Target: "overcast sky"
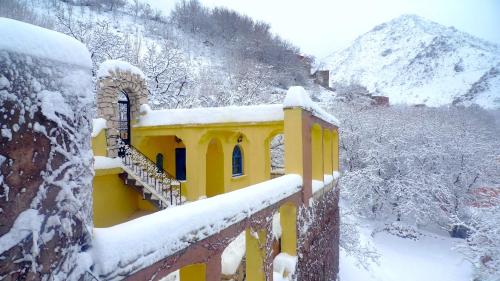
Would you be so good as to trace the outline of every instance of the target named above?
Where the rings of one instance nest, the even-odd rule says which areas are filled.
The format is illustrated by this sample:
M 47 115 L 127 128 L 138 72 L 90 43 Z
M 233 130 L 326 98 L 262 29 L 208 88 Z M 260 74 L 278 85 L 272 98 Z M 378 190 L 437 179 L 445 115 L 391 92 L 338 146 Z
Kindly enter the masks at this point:
M 447 26 L 454 26 L 458 29 L 472 34 L 478 37 L 500 44 L 500 0 L 347 0 L 343 1 L 335 0 L 199 0 L 208 7 L 224 6 L 248 15 L 257 20 L 261 20 L 270 24 L 273 32 L 288 40 L 299 47 L 304 52 L 316 56 L 319 60 L 338 49 L 346 46 L 359 35 L 370 30 L 376 25 L 389 20 L 403 14 L 416 14 Z M 171 8 L 176 0 L 146 0 L 156 6 Z

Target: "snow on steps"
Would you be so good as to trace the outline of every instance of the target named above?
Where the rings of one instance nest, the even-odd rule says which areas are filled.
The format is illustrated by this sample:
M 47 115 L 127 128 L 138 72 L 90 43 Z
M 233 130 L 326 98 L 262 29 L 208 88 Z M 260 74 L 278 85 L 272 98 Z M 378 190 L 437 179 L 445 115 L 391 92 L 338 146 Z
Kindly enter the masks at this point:
M 226 228 L 247 218 L 265 208 L 300 191 L 302 184 L 302 176 L 290 174 L 281 177 L 224 194 L 182 205 L 175 208 L 170 208 L 111 227 L 94 229 L 94 246 L 92 250 L 93 257 L 96 262 L 96 273 L 108 280 L 118 280 L 122 276 L 148 266 L 185 248 L 195 242 L 206 238 L 217 233 Z M 144 233 L 148 234 L 148 238 L 144 240 Z M 269 192 L 272 188 L 273 192 Z

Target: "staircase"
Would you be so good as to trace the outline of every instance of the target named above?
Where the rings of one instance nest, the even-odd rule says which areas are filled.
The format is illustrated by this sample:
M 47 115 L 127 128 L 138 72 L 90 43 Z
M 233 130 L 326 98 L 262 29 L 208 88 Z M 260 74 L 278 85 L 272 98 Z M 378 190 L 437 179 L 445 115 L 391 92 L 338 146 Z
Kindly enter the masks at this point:
M 150 201 L 154 205 L 161 210 L 169 207 L 183 204 L 185 200 L 182 196 L 181 191 L 181 182 L 178 181 L 164 170 L 158 168 L 155 163 L 133 146 L 122 144 L 119 150 L 119 156 L 122 160 L 124 173 L 119 175 L 125 184 L 143 195 L 143 199 Z

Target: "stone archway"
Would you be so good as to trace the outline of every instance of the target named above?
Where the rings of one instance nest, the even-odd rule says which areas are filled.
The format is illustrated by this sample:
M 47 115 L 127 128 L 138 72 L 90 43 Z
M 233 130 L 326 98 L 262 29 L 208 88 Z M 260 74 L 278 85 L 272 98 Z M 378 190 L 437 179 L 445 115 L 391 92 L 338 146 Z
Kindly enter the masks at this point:
M 114 65 L 111 60 L 102 64 L 99 71 L 97 87 L 97 113 L 98 117 L 103 118 L 107 121 L 107 157 L 116 157 L 118 154 L 118 141 L 120 137 L 119 130 L 119 107 L 118 100 L 120 95 L 124 93 L 128 96 L 130 107 L 130 121 L 133 125 L 138 118 L 140 113 L 140 105 L 148 103 L 148 92 L 143 74 L 136 68 L 124 62 Z M 123 67 L 125 65 L 129 67 Z

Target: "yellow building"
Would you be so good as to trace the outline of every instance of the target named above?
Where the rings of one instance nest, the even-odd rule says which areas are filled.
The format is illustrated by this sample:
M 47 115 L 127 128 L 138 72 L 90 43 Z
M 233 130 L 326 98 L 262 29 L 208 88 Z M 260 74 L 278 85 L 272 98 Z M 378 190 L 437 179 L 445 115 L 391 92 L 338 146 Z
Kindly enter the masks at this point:
M 99 119 L 95 120 L 92 143 L 95 159 L 95 172 L 93 197 L 94 223 L 95 227 L 108 227 L 165 208 L 231 191 L 271 179 L 271 141 L 276 135 L 285 133 L 287 126 L 294 129 L 286 135 L 285 143 L 287 170 L 301 169 L 303 155 L 301 142 L 304 135 L 310 136 L 312 151 L 306 154 L 317 160 L 313 162 L 313 179 L 320 180 L 338 170 L 338 134 L 336 126 L 322 126 L 316 123 L 309 134 L 296 130 L 296 124 L 300 124 L 304 110 L 294 109 L 293 100 L 300 102 L 302 91 L 289 91 L 291 106 L 285 104 L 207 108 L 151 110 L 147 103 L 147 96 L 141 73 L 134 69 L 121 72 L 115 69 L 108 72 L 108 76 L 100 77 L 97 102 Z M 327 114 L 318 110 L 318 114 Z

